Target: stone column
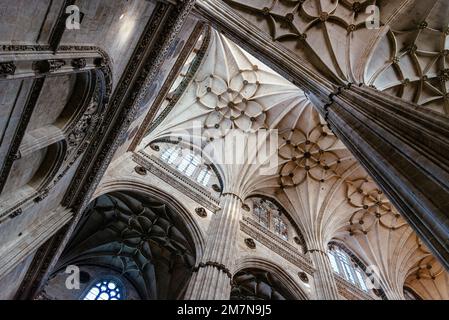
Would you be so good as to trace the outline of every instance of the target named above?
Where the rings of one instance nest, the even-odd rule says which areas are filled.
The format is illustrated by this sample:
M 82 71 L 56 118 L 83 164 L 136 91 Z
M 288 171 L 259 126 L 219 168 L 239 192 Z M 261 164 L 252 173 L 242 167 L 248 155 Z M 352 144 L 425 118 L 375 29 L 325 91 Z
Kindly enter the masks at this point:
M 308 252 L 316 270 L 313 275 L 314 276 L 315 296 L 316 300 L 338 300 L 339 298 L 338 291 L 335 279 L 334 280 L 333 272 L 328 255 L 324 250 L 316 249 L 310 249 Z
M 220 205 L 221 209 L 213 217 L 208 232 L 206 248 L 201 262 L 197 267 L 189 285 L 185 298 L 188 300 L 228 300 L 230 297 L 232 276 L 230 272 L 234 264 L 235 256 L 236 240 L 239 228 L 241 201 L 239 197 L 232 193 L 227 193 L 222 196 Z
M 311 95 L 311 99 L 326 119 L 333 131 L 363 166 L 433 253 L 449 270 L 449 222 L 448 216 L 449 208 L 449 155 L 449 123 L 448 118 L 436 113 L 428 111 L 399 99 L 364 86 L 348 85 L 339 89 L 328 98 Z

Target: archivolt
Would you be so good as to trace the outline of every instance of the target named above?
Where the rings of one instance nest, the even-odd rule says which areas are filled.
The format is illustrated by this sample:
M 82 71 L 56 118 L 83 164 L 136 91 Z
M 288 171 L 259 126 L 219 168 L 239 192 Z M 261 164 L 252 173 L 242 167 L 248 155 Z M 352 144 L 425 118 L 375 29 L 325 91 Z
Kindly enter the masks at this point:
M 195 253 L 196 259 L 195 266 L 199 263 L 205 248 L 205 237 L 192 215 L 180 202 L 165 192 L 153 186 L 147 185 L 134 181 L 120 179 L 122 180 L 109 182 L 99 186 L 98 191 L 94 195 L 91 202 L 102 195 L 117 191 L 126 191 L 141 192 L 147 194 L 151 197 L 155 198 L 158 201 L 165 203 L 176 211 L 192 237 L 195 247 Z

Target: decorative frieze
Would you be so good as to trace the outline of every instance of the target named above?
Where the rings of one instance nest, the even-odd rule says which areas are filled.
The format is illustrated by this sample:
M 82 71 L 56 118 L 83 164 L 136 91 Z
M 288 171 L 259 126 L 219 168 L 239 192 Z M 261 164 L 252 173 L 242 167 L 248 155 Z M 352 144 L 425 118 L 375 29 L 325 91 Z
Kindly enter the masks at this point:
M 303 270 L 309 274 L 314 274 L 314 269 L 310 260 L 299 252 L 297 248 L 294 247 L 287 242 L 281 239 L 274 234 L 270 232 L 251 219 L 245 217 L 240 223 L 240 229 L 245 233 L 255 240 L 259 242 L 288 261 L 292 263 Z
M 51 73 L 55 72 L 59 70 L 66 65 L 65 61 L 61 59 L 52 59 L 48 60 L 42 60 L 34 62 L 33 67 L 33 69 L 40 73 L 44 74 L 47 73 Z
M 353 285 L 339 276 L 338 274 L 334 273 L 334 277 L 336 282 L 339 295 L 349 300 L 374 300 L 374 298 Z
M 77 58 L 72 60 L 71 64 L 74 69 L 80 69 L 85 68 L 87 63 L 85 58 Z

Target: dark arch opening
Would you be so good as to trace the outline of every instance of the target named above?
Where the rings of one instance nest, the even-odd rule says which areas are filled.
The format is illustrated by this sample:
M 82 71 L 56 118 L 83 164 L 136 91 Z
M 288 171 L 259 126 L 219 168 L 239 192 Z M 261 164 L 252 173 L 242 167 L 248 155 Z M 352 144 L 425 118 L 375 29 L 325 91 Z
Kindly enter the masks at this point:
M 277 276 L 272 272 L 260 269 L 252 268 L 244 269 L 235 274 L 232 281 L 232 286 L 230 299 L 233 300 L 296 300 L 295 295 L 291 293 Z
M 53 274 L 52 279 L 65 270 L 68 265 L 75 265 L 82 268 L 110 270 L 111 275 L 118 275 L 137 292 L 140 299 L 162 300 L 167 299 L 178 299 L 182 298 L 192 273 L 195 262 L 195 246 L 187 227 L 178 214 L 173 208 L 166 204 L 141 192 L 117 191 L 100 196 L 90 204 L 63 253 Z M 96 278 L 97 276 L 94 271 L 89 277 Z

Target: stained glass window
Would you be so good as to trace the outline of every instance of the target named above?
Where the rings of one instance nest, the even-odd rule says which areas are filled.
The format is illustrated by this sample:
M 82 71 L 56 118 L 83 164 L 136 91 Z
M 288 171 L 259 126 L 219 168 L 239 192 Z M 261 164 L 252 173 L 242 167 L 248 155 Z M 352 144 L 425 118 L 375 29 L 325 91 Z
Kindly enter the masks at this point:
M 101 280 L 92 285 L 87 293 L 82 300 L 123 300 L 123 295 L 121 287 L 115 281 L 111 280 Z
M 288 239 L 288 230 L 287 226 L 282 219 L 279 214 L 274 216 L 273 217 L 273 222 L 274 232 L 278 235 L 283 239 L 287 241 Z
M 269 210 L 262 199 L 257 199 L 254 203 L 253 213 L 259 223 L 260 224 L 268 229 L 270 225 L 269 221 L 270 217 L 269 214 Z

